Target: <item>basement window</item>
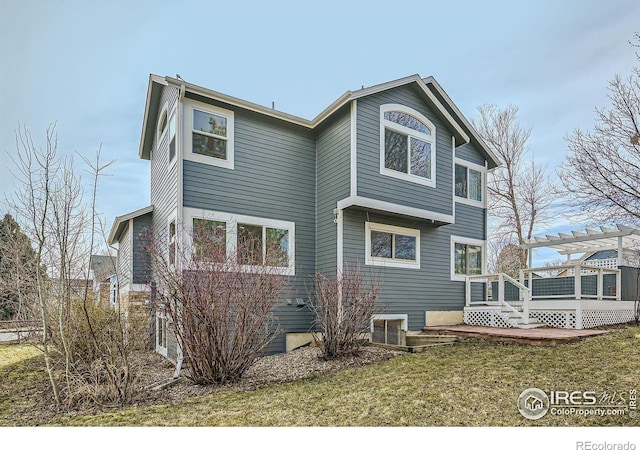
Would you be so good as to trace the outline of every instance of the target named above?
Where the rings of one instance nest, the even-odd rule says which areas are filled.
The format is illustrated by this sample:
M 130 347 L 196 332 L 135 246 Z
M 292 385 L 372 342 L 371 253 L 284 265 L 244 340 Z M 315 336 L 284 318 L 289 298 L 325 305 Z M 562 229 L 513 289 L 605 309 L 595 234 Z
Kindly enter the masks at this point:
M 407 328 L 407 314 L 383 314 L 381 315 L 375 315 L 372 319 L 371 329 L 372 335 L 372 342 L 393 345 L 404 345 Z

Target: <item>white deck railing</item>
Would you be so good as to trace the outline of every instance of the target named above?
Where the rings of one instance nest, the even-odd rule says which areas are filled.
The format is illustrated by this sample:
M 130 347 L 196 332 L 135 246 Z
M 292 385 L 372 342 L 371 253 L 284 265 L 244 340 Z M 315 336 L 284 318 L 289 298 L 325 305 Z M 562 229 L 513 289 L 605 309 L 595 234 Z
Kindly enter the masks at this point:
M 530 289 L 522 283 L 503 273 L 496 274 L 474 275 L 465 277 L 465 298 L 466 306 L 494 305 L 506 308 L 523 319 L 524 324 L 529 324 L 529 304 L 532 298 Z M 486 283 L 484 287 L 484 299 L 474 301 L 471 290 L 472 285 L 479 282 L 483 281 Z M 510 284 L 518 289 L 518 301 L 511 300 L 512 303 L 517 303 L 517 305 L 513 305 L 505 299 L 505 287 L 506 283 Z M 497 299 L 495 299 L 492 289 L 492 282 L 497 279 Z
M 543 280 L 574 278 L 573 287 L 573 293 L 565 294 L 559 294 L 547 293 L 540 295 L 532 296 L 532 299 L 572 299 L 621 300 L 621 278 L 619 269 L 599 266 L 588 263 L 581 262 L 576 264 L 563 265 L 559 266 L 524 269 L 520 270 L 520 283 L 524 285 L 526 279 L 529 287 L 533 286 L 534 280 L 538 279 Z M 596 294 L 591 294 L 582 292 L 582 276 L 596 275 L 597 279 L 596 288 Z M 604 274 L 615 274 L 615 292 L 604 292 Z M 542 272 L 552 272 L 555 276 L 534 278 L 534 273 L 539 273 Z

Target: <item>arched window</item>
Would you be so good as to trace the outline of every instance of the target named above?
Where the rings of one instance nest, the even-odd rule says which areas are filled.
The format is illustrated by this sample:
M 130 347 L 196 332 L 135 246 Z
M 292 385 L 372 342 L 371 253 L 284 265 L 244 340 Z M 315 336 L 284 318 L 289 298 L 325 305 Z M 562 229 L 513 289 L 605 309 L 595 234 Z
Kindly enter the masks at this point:
M 435 186 L 435 127 L 432 122 L 419 112 L 402 105 L 393 104 L 381 105 L 380 111 L 381 129 L 380 169 L 383 174 L 430 186 Z
M 156 142 L 156 146 L 160 144 L 163 136 L 167 129 L 168 119 L 168 104 L 165 104 L 162 109 L 159 117 L 157 125 Z

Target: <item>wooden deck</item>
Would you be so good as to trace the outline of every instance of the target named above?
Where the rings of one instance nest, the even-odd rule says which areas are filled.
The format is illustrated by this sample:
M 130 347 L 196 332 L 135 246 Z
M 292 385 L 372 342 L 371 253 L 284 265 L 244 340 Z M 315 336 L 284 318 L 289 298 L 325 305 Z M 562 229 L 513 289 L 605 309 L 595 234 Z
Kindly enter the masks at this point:
M 467 325 L 452 325 L 450 326 L 428 326 L 423 328 L 423 333 L 428 334 L 447 334 L 484 339 L 502 342 L 515 343 L 530 345 L 555 345 L 577 341 L 586 337 L 599 335 L 609 332 L 605 330 L 585 329 L 540 328 L 528 329 L 487 327 Z

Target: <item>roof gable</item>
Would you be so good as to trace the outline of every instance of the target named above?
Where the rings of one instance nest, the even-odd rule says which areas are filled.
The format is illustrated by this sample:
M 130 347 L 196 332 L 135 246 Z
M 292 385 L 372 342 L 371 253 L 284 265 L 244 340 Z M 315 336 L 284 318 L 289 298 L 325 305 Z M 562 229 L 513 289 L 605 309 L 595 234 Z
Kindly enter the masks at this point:
M 140 209 L 121 216 L 117 216 L 114 220 L 108 239 L 108 244 L 113 245 L 118 242 L 124 230 L 127 225 L 129 220 L 134 219 L 153 212 L 154 208 L 152 204 L 148 206 Z
M 141 159 L 149 159 L 153 143 L 155 124 L 162 86 L 173 86 L 179 88 L 182 96 L 187 91 L 244 109 L 299 125 L 312 130 L 320 125 L 346 104 L 357 99 L 408 84 L 415 83 L 419 89 L 434 106 L 437 111 L 451 127 L 454 132 L 457 146 L 472 142 L 479 148 L 487 160 L 490 169 L 499 166 L 499 161 L 467 119 L 466 119 L 433 77 L 422 78 L 417 74 L 354 91 L 347 91 L 311 120 L 306 119 L 247 101 L 189 83 L 181 79 L 153 75 L 150 75 L 145 108 L 139 154 Z

